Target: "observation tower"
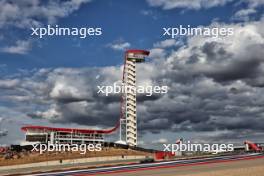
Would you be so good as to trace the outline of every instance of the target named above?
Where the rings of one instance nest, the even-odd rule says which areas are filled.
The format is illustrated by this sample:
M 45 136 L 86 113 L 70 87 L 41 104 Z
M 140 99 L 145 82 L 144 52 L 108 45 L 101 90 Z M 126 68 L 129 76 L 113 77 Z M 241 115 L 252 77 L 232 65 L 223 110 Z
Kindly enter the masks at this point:
M 122 82 L 123 87 L 128 87 L 133 88 L 132 91 L 123 92 L 121 98 L 120 122 L 120 138 L 118 142 L 132 146 L 136 146 L 137 144 L 137 124 L 136 103 L 136 63 L 141 63 L 145 61 L 145 57 L 149 55 L 149 51 L 141 50 L 127 50 L 125 54 L 124 63 Z

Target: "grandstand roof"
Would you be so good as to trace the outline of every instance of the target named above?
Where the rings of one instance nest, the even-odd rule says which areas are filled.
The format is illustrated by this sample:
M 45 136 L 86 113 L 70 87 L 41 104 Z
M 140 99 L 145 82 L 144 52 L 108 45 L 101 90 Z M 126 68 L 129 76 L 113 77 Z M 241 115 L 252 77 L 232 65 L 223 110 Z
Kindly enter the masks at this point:
M 70 128 L 58 128 L 54 127 L 40 126 L 36 126 L 28 125 L 30 126 L 25 126 L 20 129 L 24 131 L 32 130 L 36 130 L 51 131 L 62 132 L 79 133 L 83 133 L 87 134 L 92 133 L 103 134 L 107 134 L 111 133 L 117 129 L 119 125 L 116 125 L 115 127 L 108 129 L 94 130 L 96 129 L 86 129 Z

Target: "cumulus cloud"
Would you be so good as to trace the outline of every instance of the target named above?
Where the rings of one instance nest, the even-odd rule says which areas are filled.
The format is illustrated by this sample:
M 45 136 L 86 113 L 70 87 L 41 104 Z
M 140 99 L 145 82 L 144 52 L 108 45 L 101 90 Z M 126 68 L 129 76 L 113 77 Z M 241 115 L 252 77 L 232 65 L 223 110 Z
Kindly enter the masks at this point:
M 260 29 L 263 28 L 262 22 L 256 22 L 244 26 L 240 24 L 229 26 L 234 28 L 234 35 L 223 39 L 215 40 L 201 36 L 197 36 L 189 39 L 187 46 L 181 48 L 168 59 L 169 62 L 173 63 L 176 61 L 178 65 L 174 67 L 177 67 L 181 69 L 179 65 L 185 64 L 183 69 L 187 69 L 189 73 L 188 75 L 204 75 L 208 77 L 212 78 L 216 81 L 229 81 L 239 79 L 244 79 L 247 83 L 251 82 L 251 84 L 260 85 L 262 84 L 260 74 L 263 70 L 262 66 L 263 58 L 263 52 L 261 48 L 263 48 L 263 34 Z M 189 65 L 193 69 L 189 70 Z M 179 73 L 182 74 L 183 70 Z
M 151 7 L 152 6 L 156 7 L 160 6 L 164 9 L 166 10 L 175 8 L 179 8 L 194 9 L 198 10 L 202 8 L 210 8 L 212 7 L 225 5 L 227 3 L 232 1 L 234 0 L 147 0 L 147 1 Z
M 196 36 L 188 39 L 187 44 L 171 54 L 163 64 L 163 69 L 159 69 L 166 80 L 170 88 L 169 94 L 153 102 L 144 102 L 148 108 L 141 112 L 143 117 L 142 122 L 138 125 L 144 128 L 156 132 L 156 128 L 162 124 L 160 130 L 168 128 L 174 131 L 216 131 L 227 130 L 235 133 L 244 130 L 248 131 L 252 134 L 262 131 L 262 125 L 260 121 L 264 118 L 263 109 L 261 106 L 264 97 L 260 94 L 263 90 L 263 66 L 264 61 L 262 47 L 263 49 L 263 21 L 258 22 L 254 22 L 244 25 L 239 24 L 231 25 L 235 30 L 234 36 L 223 39 L 215 40 L 206 37 Z M 157 121 L 156 126 L 151 123 Z M 167 120 L 157 120 L 161 118 Z
M 166 51 L 164 49 L 160 48 L 154 48 L 150 50 L 150 57 L 153 58 L 164 58 L 166 55 Z
M 161 138 L 157 140 L 154 140 L 153 139 L 152 144 L 164 144 L 168 143 L 168 140 L 165 138 Z
M 248 1 L 249 6 L 252 7 L 260 7 L 260 6 L 264 5 L 264 1 L 262 0 L 246 0 L 247 3 Z
M 7 53 L 16 54 L 26 54 L 31 48 L 31 41 L 27 40 L 29 41 L 23 40 L 25 41 L 19 40 L 18 40 L 14 46 L 7 46 L 0 49 L 0 51 Z
M 107 47 L 112 48 L 114 50 L 120 50 L 121 51 L 126 49 L 130 47 L 132 45 L 128 42 L 121 41 L 117 41 L 112 43 L 111 43 L 107 45 Z
M 153 46 L 156 48 L 166 48 L 176 46 L 178 46 L 184 44 L 180 41 L 176 41 L 175 39 L 167 39 L 156 43 L 155 42 Z
M 263 110 L 264 98 L 263 92 L 264 88 L 264 55 L 263 51 L 264 43 L 264 22 L 260 21 L 226 25 L 222 23 L 223 27 L 234 27 L 234 35 L 217 39 L 204 36 L 195 36 L 188 38 L 183 45 L 174 48 L 173 42 L 162 41 L 157 44 L 165 55 L 160 55 L 160 59 L 150 62 L 141 64 L 137 66 L 138 85 L 166 85 L 170 88 L 168 94 L 149 97 L 138 95 L 138 121 L 139 133 L 150 132 L 157 134 L 165 131 L 178 132 L 190 132 L 194 135 L 199 135 L 211 141 L 210 132 L 218 135 L 217 139 L 225 140 L 225 136 L 229 136 L 234 139 L 257 138 L 264 134 L 263 128 L 264 108 Z M 48 120 L 53 123 L 62 124 L 75 124 L 99 127 L 113 127 L 119 118 L 120 95 L 111 95 L 107 97 L 103 95 L 97 94 L 97 85 L 111 85 L 115 82 L 120 81 L 122 66 L 91 68 L 64 68 L 35 70 L 29 74 L 11 79 L 5 78 L 0 83 L 1 95 L 1 102 L 4 96 L 28 96 L 27 102 L 14 101 L 20 106 L 25 106 L 20 112 L 27 112 L 29 117 Z M 169 47 L 169 53 L 165 47 Z
M 241 0 L 237 1 L 233 0 L 146 0 L 149 5 L 153 7 L 160 7 L 164 10 L 169 10 L 177 8 L 177 9 L 181 9 L 186 10 L 184 9 L 192 10 L 196 10 L 205 9 L 222 6 L 226 5 L 231 2 L 233 6 L 239 7 L 238 9 L 231 18 L 231 20 L 236 21 L 245 21 L 243 22 L 255 20 L 262 17 L 258 17 L 257 13 L 260 8 L 264 6 L 264 1 L 262 0 Z
M 234 16 L 233 19 L 237 20 L 248 21 L 250 20 L 249 16 L 258 12 L 254 9 L 242 9 L 238 11 L 237 11 Z
M 240 1 L 240 3 L 246 3 L 245 8 L 243 8 L 237 11 L 232 18 L 233 20 L 240 21 L 247 21 L 254 20 L 255 16 L 253 15 L 256 15 L 258 11 L 258 9 L 264 6 L 264 1 L 260 0 L 249 0 L 245 1 Z
M 89 2 L 89 0 L 81 0 L 59 1 L 45 1 L 45 2 L 38 0 L 26 0 L 20 1 L 8 0 L 4 0 L 0 2 L 0 28 L 4 28 L 10 26 L 14 26 L 20 28 L 28 28 L 34 26 L 40 26 L 42 23 L 41 19 L 49 23 L 54 23 L 59 18 L 66 17 L 74 11 L 78 9 L 84 3 Z
M 157 59 L 166 58 L 167 54 L 168 54 L 167 49 L 178 47 L 182 46 L 183 44 L 184 43 L 180 40 L 170 39 L 165 39 L 167 40 L 160 41 L 153 44 L 153 48 L 151 49 L 150 50 L 150 57 L 153 59 Z
M 76 69 L 66 68 L 61 68 L 49 70 L 41 70 L 36 72 L 29 78 L 25 78 L 22 80 L 23 84 L 15 91 L 18 95 L 23 94 L 29 90 L 31 90 L 28 96 L 32 97 L 31 101 L 40 106 L 44 106 L 46 110 L 29 111 L 27 112 L 29 117 L 36 119 L 46 119 L 52 122 L 61 123 L 72 123 L 89 125 L 108 126 L 114 125 L 118 118 L 119 100 L 119 96 L 115 96 L 115 95 L 107 97 L 96 94 L 98 90 L 97 85 L 107 85 L 112 84 L 120 79 L 120 68 L 114 67 L 107 67 L 103 69 L 91 68 Z M 40 79 L 43 83 L 41 85 Z M 33 81 L 36 85 L 32 83 Z
M 85 3 L 90 2 L 90 0 L 82 0 L 56 1 L 48 0 L 50 1 L 30 0 L 17 1 L 13 0 L 2 0 L 0 3 L 0 29 L 1 33 L 6 34 L 0 37 L 2 41 L 7 41 L 8 46 L 1 46 L 0 52 L 15 54 L 26 54 L 31 49 L 32 45 L 32 41 L 24 38 L 15 34 L 9 31 L 15 30 L 24 32 L 25 29 L 28 30 L 32 27 L 40 27 L 44 24 L 52 24 L 57 23 L 58 19 L 63 18 L 68 16 L 75 11 L 79 9 L 81 5 Z
M 198 10 L 211 8 L 219 6 L 223 6 L 229 3 L 233 3 L 236 2 L 236 5 L 245 4 L 246 8 L 238 10 L 232 18 L 234 20 L 250 21 L 249 20 L 251 15 L 252 15 L 256 13 L 256 9 L 264 5 L 264 1 L 262 0 L 241 0 L 237 1 L 233 0 L 146 0 L 149 5 L 153 7 L 160 7 L 165 10 L 168 10 L 176 8 L 181 9 Z
M 2 79 L 4 80 L 0 80 L 0 87 L 1 89 L 5 88 L 6 89 L 16 87 L 19 83 L 20 82 L 19 79 Z

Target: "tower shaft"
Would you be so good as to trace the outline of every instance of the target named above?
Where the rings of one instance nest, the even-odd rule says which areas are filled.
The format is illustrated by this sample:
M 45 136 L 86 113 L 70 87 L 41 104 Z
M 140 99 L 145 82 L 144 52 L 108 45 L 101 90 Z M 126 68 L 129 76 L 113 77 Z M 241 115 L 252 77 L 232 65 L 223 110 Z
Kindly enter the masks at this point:
M 125 61 L 123 73 L 123 80 L 122 82 L 124 90 L 122 94 L 121 105 L 120 129 L 120 141 L 122 141 L 131 146 L 136 146 L 137 144 L 137 122 L 136 101 L 136 63 L 141 62 L 145 62 L 144 57 L 148 55 L 149 53 L 148 51 L 140 50 L 128 50 L 126 53 L 125 57 Z

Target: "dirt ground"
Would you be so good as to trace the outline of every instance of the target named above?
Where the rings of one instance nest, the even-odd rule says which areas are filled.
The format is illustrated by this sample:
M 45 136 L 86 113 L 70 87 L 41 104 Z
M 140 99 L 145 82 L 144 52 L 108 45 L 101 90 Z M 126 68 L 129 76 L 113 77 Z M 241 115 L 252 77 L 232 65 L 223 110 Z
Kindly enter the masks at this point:
M 99 152 L 86 152 L 88 153 L 82 155 L 78 152 L 69 152 L 59 153 L 53 152 L 41 154 L 41 155 L 37 152 L 24 154 L 17 158 L 7 159 L 2 158 L 4 157 L 0 157 L 0 166 L 4 166 L 21 164 L 32 163 L 47 161 L 58 160 L 63 159 L 67 159 L 86 158 L 100 156 L 119 156 L 123 155 L 127 156 L 132 155 L 152 155 L 149 153 L 143 152 L 130 150 L 120 149 L 106 149 L 108 150 L 103 150 Z

